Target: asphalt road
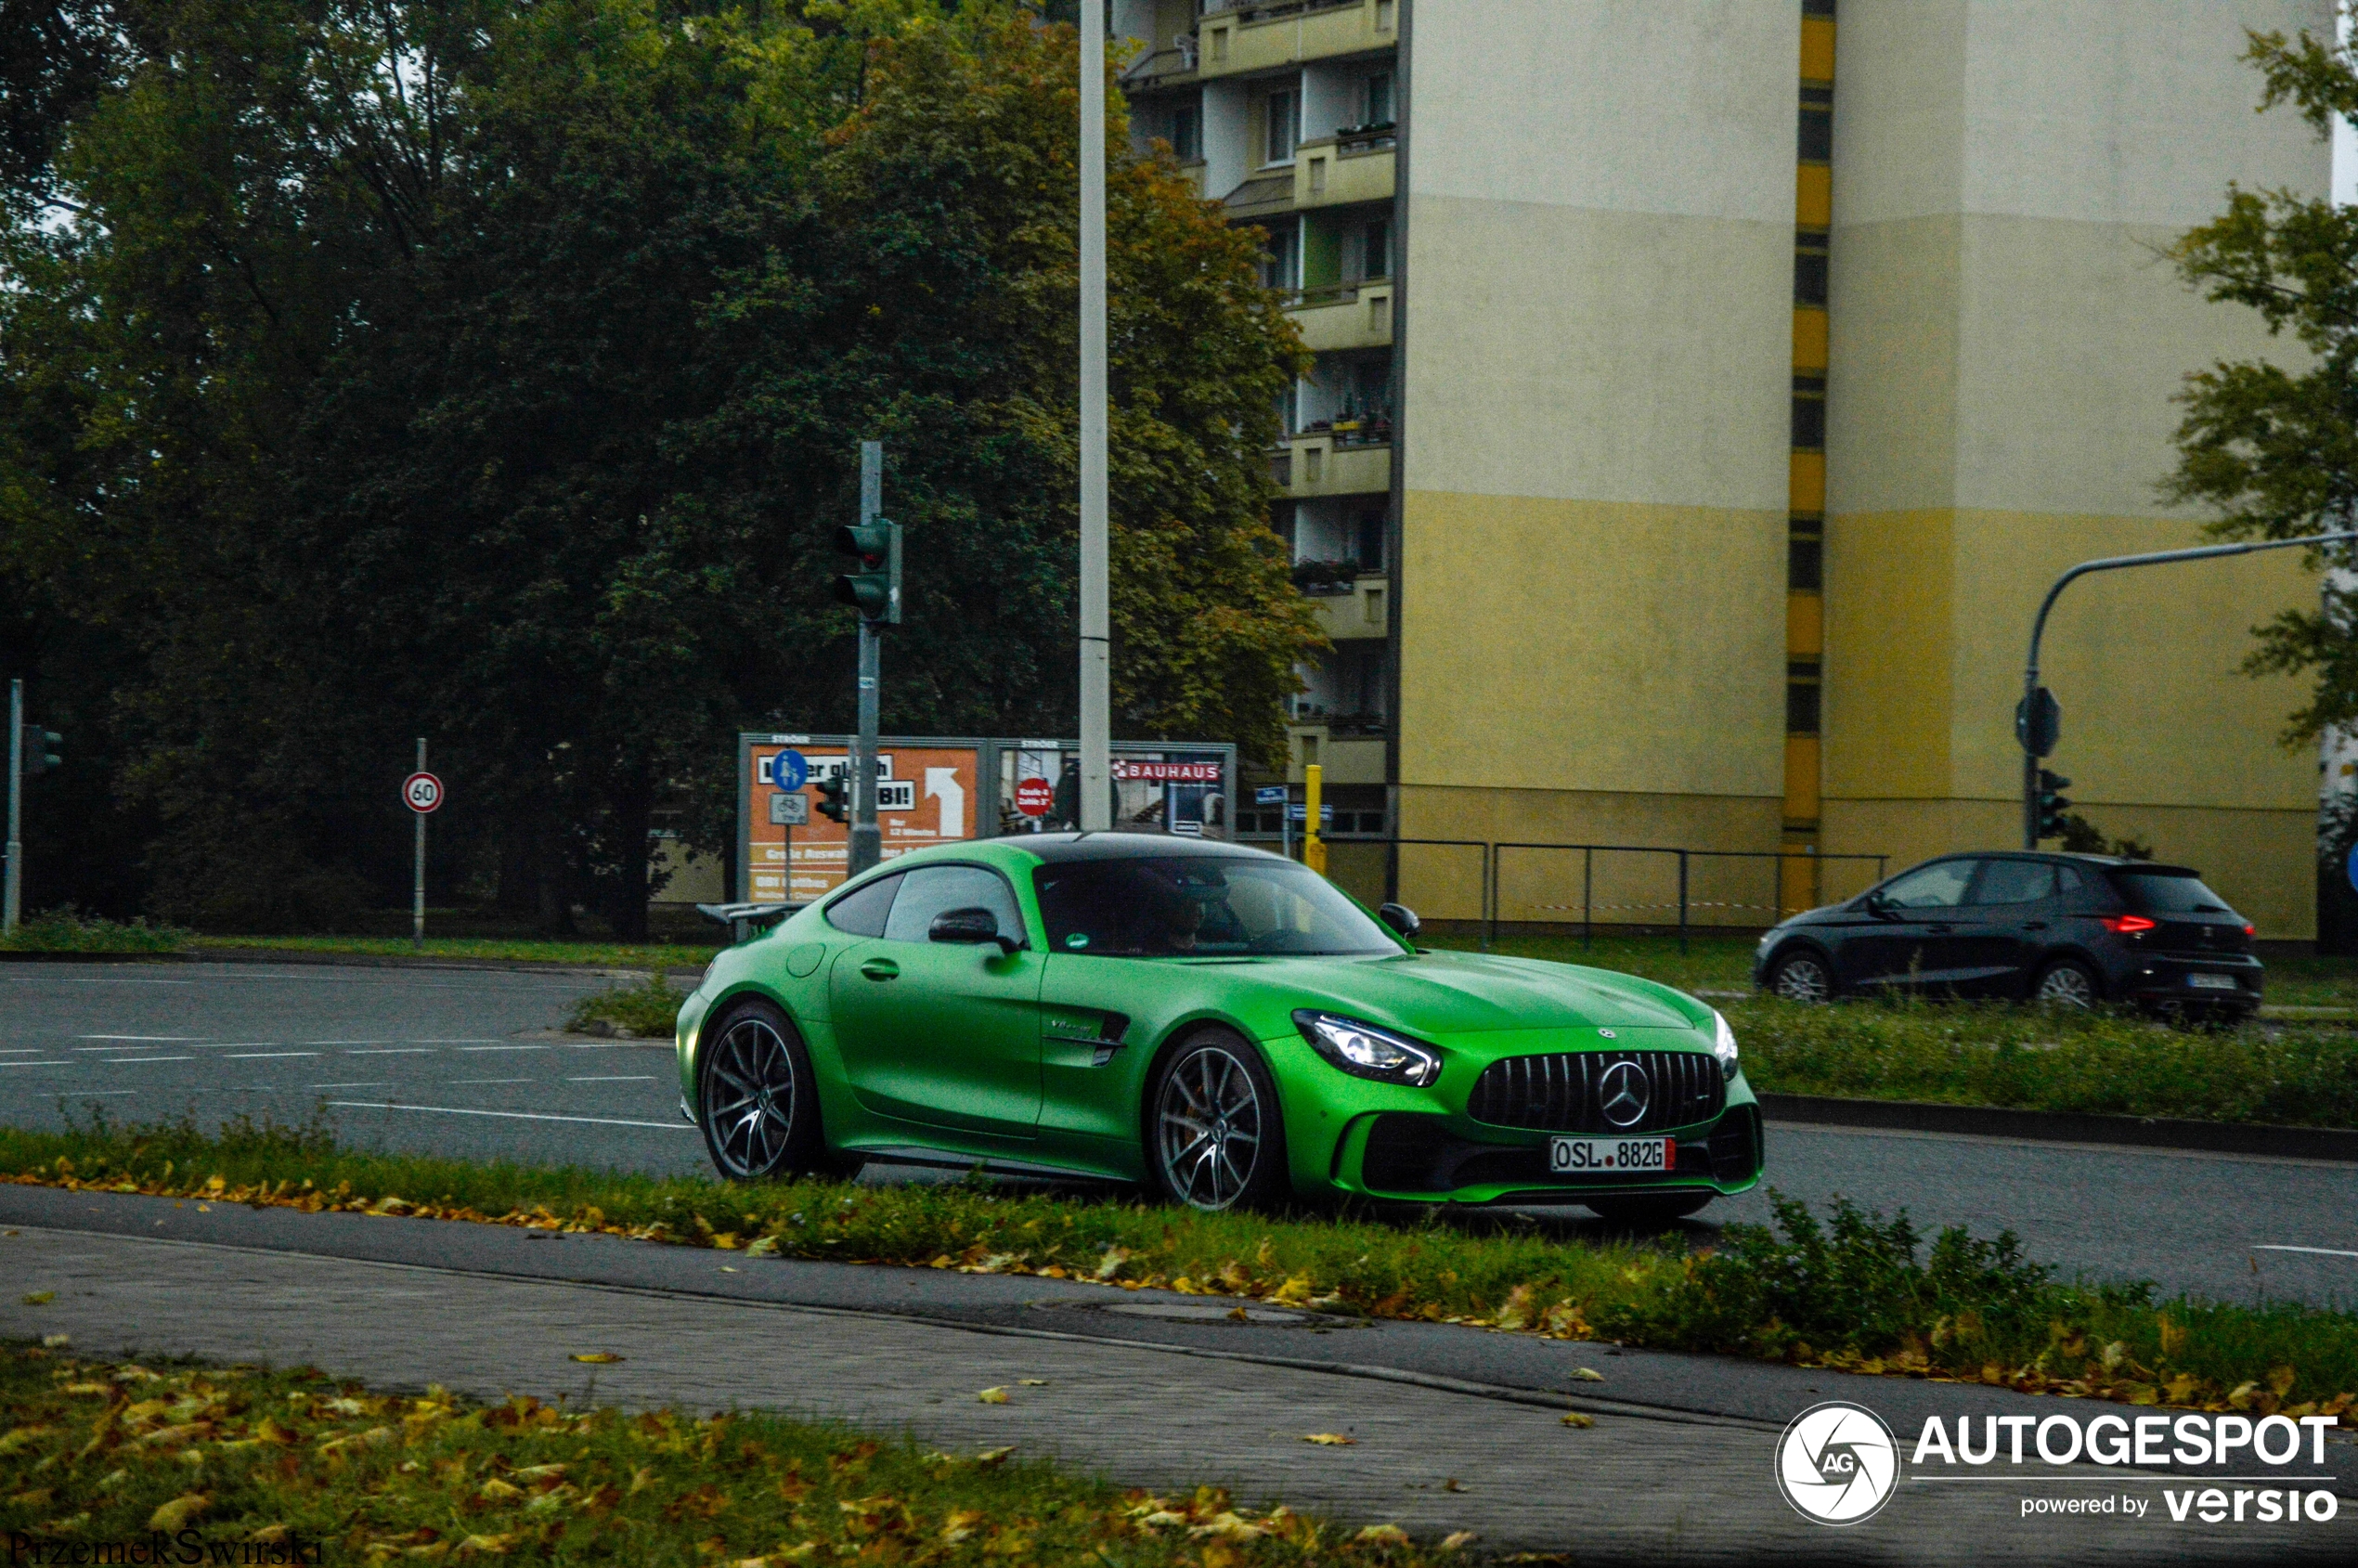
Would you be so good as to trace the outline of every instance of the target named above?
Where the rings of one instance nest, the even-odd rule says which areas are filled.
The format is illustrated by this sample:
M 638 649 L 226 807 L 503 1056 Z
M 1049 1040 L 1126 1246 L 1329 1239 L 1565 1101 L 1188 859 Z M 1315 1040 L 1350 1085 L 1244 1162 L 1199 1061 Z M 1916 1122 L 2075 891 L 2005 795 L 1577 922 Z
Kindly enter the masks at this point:
M 37 1127 L 97 1108 L 116 1121 L 268 1116 L 295 1123 L 324 1114 L 352 1145 L 538 1163 L 586 1163 L 659 1173 L 706 1171 L 700 1136 L 679 1119 L 665 1044 L 583 1040 L 556 1032 L 574 999 L 612 982 L 589 975 L 302 965 L 0 964 L 0 1120 Z M 1772 1123 L 1768 1182 L 1784 1194 L 1820 1206 L 1838 1193 L 1886 1214 L 1904 1208 L 1926 1237 L 1950 1224 L 1987 1237 L 2012 1228 L 2031 1258 L 2099 1279 L 2153 1279 L 2164 1289 L 2238 1301 L 2264 1297 L 2358 1304 L 2358 1165 Z M 1682 1230 L 1705 1242 L 1728 1221 L 1766 1221 L 1768 1196 L 1758 1190 L 1717 1204 Z M 1535 1212 L 1532 1223 L 1580 1235 L 1603 1230 L 1575 1209 Z M 868 1180 L 908 1179 L 873 1167 Z

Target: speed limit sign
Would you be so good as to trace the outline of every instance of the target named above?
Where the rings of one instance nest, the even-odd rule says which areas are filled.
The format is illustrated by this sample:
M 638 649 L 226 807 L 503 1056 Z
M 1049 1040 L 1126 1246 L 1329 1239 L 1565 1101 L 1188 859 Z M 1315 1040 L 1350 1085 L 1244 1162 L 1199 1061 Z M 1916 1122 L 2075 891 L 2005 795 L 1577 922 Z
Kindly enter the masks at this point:
M 431 772 L 420 771 L 407 777 L 402 787 L 402 798 L 411 810 L 422 816 L 437 810 L 444 799 L 445 792 L 442 781 Z

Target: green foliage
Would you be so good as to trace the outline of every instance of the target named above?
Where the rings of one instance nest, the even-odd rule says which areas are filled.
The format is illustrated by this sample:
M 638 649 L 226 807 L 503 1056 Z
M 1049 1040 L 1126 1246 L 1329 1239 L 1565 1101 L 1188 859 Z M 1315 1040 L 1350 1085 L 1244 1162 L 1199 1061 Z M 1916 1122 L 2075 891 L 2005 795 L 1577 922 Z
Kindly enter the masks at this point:
M 2118 856 L 2128 860 L 2149 861 L 2156 859 L 2154 847 L 2131 837 L 2108 838 L 2102 829 L 2083 814 L 2073 812 L 2063 815 L 2059 848 L 2065 852 Z
M 999 0 L 881 0 L 707 13 L 628 0 L 430 0 L 372 7 L 279 0 L 123 0 L 123 63 L 95 89 L 65 87 L 43 186 L 61 201 L 0 241 L 0 557 L 45 627 L 113 633 L 107 657 L 56 669 L 131 743 L 121 784 L 152 831 L 153 908 L 210 929 L 317 929 L 405 885 L 408 823 L 388 794 L 422 733 L 454 792 L 435 828 L 439 885 L 467 877 L 561 929 L 577 901 L 599 907 L 624 939 L 644 936 L 648 835 L 661 809 L 707 854 L 732 842 L 735 730 L 848 728 L 854 618 L 829 600 L 826 535 L 854 506 L 860 439 L 887 441 L 886 503 L 908 532 L 908 616 L 888 654 L 885 727 L 913 732 L 1056 732 L 1072 705 L 1077 147 L 1074 34 Z M 1265 526 L 1275 394 L 1304 362 L 1295 333 L 1255 275 L 1256 247 L 1162 161 L 1134 156 L 1117 107 L 1110 137 L 1116 724 L 1127 732 L 1224 738 L 1274 755 L 1295 663 L 1321 640 Z
M 35 914 L 21 922 L 15 933 L 0 938 L 0 951 L 148 953 L 175 952 L 183 949 L 190 933 L 173 927 L 152 925 L 142 919 L 124 924 L 81 914 L 70 906 Z
M 2288 538 L 2350 527 L 2358 517 L 2358 209 L 2338 206 L 2328 196 L 2230 187 L 2225 213 L 2183 236 L 2171 253 L 2182 277 L 2211 301 L 2239 304 L 2255 310 L 2272 336 L 2290 335 L 2303 352 L 2288 364 L 2254 360 L 2218 363 L 2187 376 L 2175 472 L 2162 487 L 2167 499 L 2211 506 L 2221 514 L 2212 531 L 2230 538 Z M 2259 645 L 2245 665 L 2250 675 L 2311 674 L 2317 683 L 2312 700 L 2294 714 L 2283 739 L 2293 745 L 2358 720 L 2358 593 L 2328 576 L 2318 610 L 2285 610 L 2258 630 Z M 2266 80 L 2265 108 L 2290 102 L 2322 138 L 2358 110 L 2358 72 L 2348 46 L 2304 32 L 2289 43 L 2281 32 L 2252 33 L 2247 57 Z M 2311 559 L 2348 567 L 2358 554 L 2343 544 L 2313 552 Z
M 634 985 L 618 987 L 580 999 L 570 1012 L 566 1027 L 577 1031 L 590 1031 L 593 1025 L 604 1025 L 640 1038 L 668 1039 L 674 1034 L 677 1016 L 688 994 L 670 985 L 662 974 L 654 972 Z

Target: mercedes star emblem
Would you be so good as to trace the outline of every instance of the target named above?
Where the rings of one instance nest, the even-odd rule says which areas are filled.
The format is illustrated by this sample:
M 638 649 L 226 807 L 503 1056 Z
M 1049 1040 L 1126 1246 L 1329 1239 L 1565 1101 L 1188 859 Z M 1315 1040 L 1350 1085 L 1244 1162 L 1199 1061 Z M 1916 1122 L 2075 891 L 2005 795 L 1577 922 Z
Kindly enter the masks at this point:
M 1635 1062 L 1622 1061 L 1607 1069 L 1600 1083 L 1600 1108 L 1605 1118 L 1614 1128 L 1628 1129 L 1641 1121 L 1649 1108 L 1650 1086 L 1644 1070 Z

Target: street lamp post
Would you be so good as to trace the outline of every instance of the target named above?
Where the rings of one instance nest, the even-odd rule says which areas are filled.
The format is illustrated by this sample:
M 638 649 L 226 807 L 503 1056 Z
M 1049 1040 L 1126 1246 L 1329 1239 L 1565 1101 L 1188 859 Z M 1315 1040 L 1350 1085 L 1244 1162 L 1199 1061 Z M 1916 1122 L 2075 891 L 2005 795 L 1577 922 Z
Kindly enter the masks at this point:
M 1105 831 L 1111 827 L 1108 455 L 1108 329 L 1106 227 L 1105 9 L 1101 0 L 1082 0 L 1080 82 L 1080 429 L 1079 827 L 1083 831 Z
M 2039 840 L 2039 764 L 2052 744 L 2052 736 L 2041 736 L 2039 718 L 2042 706 L 2039 665 L 2040 647 L 2047 617 L 2062 590 L 2077 578 L 2096 572 L 2246 554 L 2263 551 L 2358 540 L 2358 529 L 2276 539 L 2096 559 L 2079 564 L 2063 574 L 2049 590 L 2034 619 L 2026 668 L 2023 699 L 2018 717 L 2018 733 L 2024 753 L 2023 785 L 2023 824 L 2025 849 L 2036 850 Z

